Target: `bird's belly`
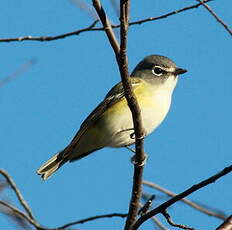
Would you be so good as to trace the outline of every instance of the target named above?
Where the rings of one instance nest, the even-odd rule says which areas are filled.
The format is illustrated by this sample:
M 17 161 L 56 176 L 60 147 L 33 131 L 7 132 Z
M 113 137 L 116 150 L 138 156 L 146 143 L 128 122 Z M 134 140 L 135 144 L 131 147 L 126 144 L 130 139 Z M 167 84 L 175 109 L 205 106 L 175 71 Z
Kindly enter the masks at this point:
M 132 116 L 128 106 L 125 106 L 118 104 L 118 108 L 114 108 L 111 112 L 110 110 L 106 113 L 110 113 L 110 116 L 105 116 L 104 123 L 105 123 L 104 127 L 106 127 L 105 134 L 108 135 L 104 138 L 108 140 L 107 146 L 114 147 L 119 147 L 131 145 L 135 143 L 134 134 Z M 138 101 L 141 109 L 142 122 L 144 129 L 146 135 L 150 134 L 153 130 L 157 128 L 166 116 L 169 109 L 171 100 L 171 96 L 166 93 L 158 92 L 152 98 L 150 94 L 148 98 L 145 96 Z M 106 117 L 110 117 L 109 121 Z M 126 103 L 125 101 L 121 103 Z
M 171 96 L 166 94 L 167 93 L 158 93 L 153 96 L 153 100 L 148 103 L 148 105 L 142 107 L 141 111 L 142 115 L 143 126 L 145 130 L 145 134 L 147 135 L 149 134 L 160 125 L 166 116 L 169 110 L 171 101 Z

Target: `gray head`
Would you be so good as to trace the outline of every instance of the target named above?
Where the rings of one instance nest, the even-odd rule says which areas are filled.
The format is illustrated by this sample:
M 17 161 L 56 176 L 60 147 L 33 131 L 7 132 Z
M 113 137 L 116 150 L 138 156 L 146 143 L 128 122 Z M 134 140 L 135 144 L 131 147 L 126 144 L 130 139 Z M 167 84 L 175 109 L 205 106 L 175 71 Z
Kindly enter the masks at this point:
M 132 77 L 136 77 L 153 80 L 151 79 L 161 80 L 162 82 L 169 78 L 171 76 L 176 76 L 184 73 L 188 71 L 187 70 L 177 67 L 175 63 L 170 59 L 164 56 L 156 55 L 151 55 L 146 57 L 136 66 L 131 75 Z

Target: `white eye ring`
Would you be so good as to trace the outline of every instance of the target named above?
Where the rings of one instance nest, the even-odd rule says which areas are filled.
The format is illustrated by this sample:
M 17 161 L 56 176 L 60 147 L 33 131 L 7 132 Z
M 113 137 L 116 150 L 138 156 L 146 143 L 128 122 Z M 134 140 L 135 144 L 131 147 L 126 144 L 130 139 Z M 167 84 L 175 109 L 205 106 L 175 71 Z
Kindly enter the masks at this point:
M 152 73 L 157 76 L 161 76 L 164 72 L 164 71 L 161 67 L 157 66 L 156 66 L 152 69 Z

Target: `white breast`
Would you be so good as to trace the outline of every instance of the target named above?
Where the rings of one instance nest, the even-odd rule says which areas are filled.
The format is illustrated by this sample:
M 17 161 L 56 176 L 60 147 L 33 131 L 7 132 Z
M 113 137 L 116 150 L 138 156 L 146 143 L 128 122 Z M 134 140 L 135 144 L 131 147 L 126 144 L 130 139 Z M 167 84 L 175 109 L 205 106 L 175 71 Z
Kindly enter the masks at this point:
M 160 125 L 166 116 L 169 110 L 171 102 L 171 95 L 169 92 L 165 91 L 157 91 L 153 96 L 153 102 L 151 107 L 147 107 L 143 109 L 141 109 L 142 115 L 143 125 L 147 136 L 149 134 Z
M 149 134 L 160 125 L 165 118 L 169 110 L 171 104 L 172 94 L 177 82 L 177 77 L 172 76 L 167 79 L 162 85 L 155 85 L 152 87 L 151 94 L 152 95 L 150 99 L 151 100 L 151 104 L 149 106 L 145 107 L 143 106 L 141 110 L 142 111 L 143 125 L 147 136 Z
M 167 81 L 160 86 L 155 86 L 151 88 L 148 94 L 148 98 L 145 99 L 150 101 L 144 107 L 144 103 L 139 101 L 141 111 L 143 126 L 145 130 L 145 134 L 148 135 L 155 129 L 159 126 L 166 116 L 168 112 L 170 107 L 173 89 L 174 89 L 178 78 L 170 77 Z M 134 144 L 134 139 L 131 138 L 131 134 L 134 133 L 133 128 L 132 116 L 129 108 L 126 108 L 122 115 L 115 118 L 118 122 L 112 126 L 108 130 L 108 134 L 113 138 L 109 138 L 108 146 L 115 147 L 120 147 L 129 145 Z

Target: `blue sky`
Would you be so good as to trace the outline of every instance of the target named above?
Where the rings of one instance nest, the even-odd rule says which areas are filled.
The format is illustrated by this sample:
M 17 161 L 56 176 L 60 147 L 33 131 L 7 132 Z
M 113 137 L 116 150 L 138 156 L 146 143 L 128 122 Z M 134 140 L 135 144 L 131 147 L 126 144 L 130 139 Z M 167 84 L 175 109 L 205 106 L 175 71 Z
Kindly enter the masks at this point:
M 116 212 L 127 212 L 131 190 L 133 167 L 130 161 L 131 153 L 124 149 L 103 149 L 80 161 L 66 165 L 49 180 L 44 183 L 35 173 L 36 169 L 53 154 L 66 146 L 74 135 L 83 120 L 102 99 L 108 91 L 120 78 L 114 55 L 104 33 L 100 32 L 90 32 L 56 41 L 46 42 L 30 42 L 0 43 L 1 50 L 0 67 L 1 71 L 0 80 L 14 72 L 21 66 L 33 58 L 38 61 L 30 69 L 7 84 L 0 88 L 0 167 L 9 172 L 16 182 L 40 223 L 48 227 L 56 227 L 75 220 L 95 215 Z M 170 57 L 181 67 L 188 69 L 188 73 L 182 76 L 174 93 L 172 107 L 164 123 L 151 135 L 145 139 L 145 150 L 149 157 L 144 174 L 144 179 L 154 182 L 176 192 L 180 192 L 231 164 L 231 122 L 232 112 L 231 103 L 232 91 L 231 58 L 231 37 L 203 7 L 166 18 L 165 19 L 131 27 L 129 33 L 128 55 L 130 72 L 144 56 L 151 54 L 160 54 Z M 33 1 L 25 0 L 21 1 L 10 0 L 1 2 L 0 24 L 1 28 L 0 38 L 6 37 L 54 35 L 71 31 L 88 26 L 92 23 L 92 19 L 68 0 Z M 189 196 L 191 200 L 223 210 L 226 214 L 231 214 L 231 175 L 227 175 L 215 183 Z M 160 15 L 187 5 L 195 4 L 196 1 L 161 1 L 148 0 L 132 2 L 131 10 L 131 21 Z M 178 203 L 170 209 L 171 216 L 177 222 L 201 229 L 208 230 L 213 229 L 222 222 L 217 219 L 207 216 Z M 116 218 L 100 220 L 75 227 L 82 230 L 99 229 L 122 229 L 124 221 Z M 231 14 L 232 2 L 228 0 L 215 0 L 209 4 L 225 22 L 230 23 L 232 18 Z M 0 215 L 1 229 L 12 230 L 16 227 Z M 102 1 L 113 22 L 118 22 L 116 15 L 107 1 Z M 147 222 L 141 229 L 153 228 L 152 222 Z M 156 205 L 168 198 L 162 197 L 154 201 Z M 144 187 L 144 191 L 154 194 L 160 193 Z M 15 201 L 11 193 L 4 193 Z M 170 228 L 161 217 L 164 224 Z

